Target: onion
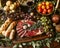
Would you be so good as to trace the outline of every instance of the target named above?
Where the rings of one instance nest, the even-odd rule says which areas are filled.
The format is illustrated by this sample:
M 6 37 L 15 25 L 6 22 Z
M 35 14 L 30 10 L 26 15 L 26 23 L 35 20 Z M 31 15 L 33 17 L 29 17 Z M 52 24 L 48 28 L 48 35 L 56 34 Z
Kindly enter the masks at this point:
M 60 24 L 58 26 L 57 24 L 55 28 L 57 32 L 60 32 Z
M 53 15 L 52 20 L 54 23 L 59 23 L 59 19 L 60 21 L 59 15 L 55 15 L 57 14 Z

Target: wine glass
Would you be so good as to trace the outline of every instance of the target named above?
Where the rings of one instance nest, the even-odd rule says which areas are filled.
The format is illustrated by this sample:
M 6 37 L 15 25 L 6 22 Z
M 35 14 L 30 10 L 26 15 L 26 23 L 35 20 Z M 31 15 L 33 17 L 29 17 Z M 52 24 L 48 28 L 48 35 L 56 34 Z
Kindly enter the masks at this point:
M 31 8 L 34 2 L 35 1 L 29 1 L 28 0 L 27 5 L 29 8 L 28 12 L 30 13 L 32 10 L 32 8 Z

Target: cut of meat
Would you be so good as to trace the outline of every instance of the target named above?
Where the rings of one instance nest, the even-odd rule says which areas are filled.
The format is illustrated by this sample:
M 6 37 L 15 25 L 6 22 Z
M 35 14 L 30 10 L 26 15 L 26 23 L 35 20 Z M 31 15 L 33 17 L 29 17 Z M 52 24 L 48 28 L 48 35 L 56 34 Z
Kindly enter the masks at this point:
M 24 27 L 21 26 L 17 26 L 16 30 L 18 31 Z
M 21 31 L 18 35 L 19 36 L 21 36 L 24 32 L 25 31 Z
M 20 33 L 24 30 L 22 29 L 21 29 L 16 32 L 19 33 Z
M 43 30 L 38 28 L 36 29 L 31 30 L 28 28 L 32 26 L 36 23 L 34 21 L 28 20 L 22 20 L 18 21 L 16 28 L 17 33 L 19 37 L 25 37 L 23 36 L 30 37 L 35 36 L 42 33 L 41 30 Z
M 27 33 L 29 35 L 27 37 L 31 36 L 35 36 L 36 34 L 36 32 L 35 31 L 31 31 Z

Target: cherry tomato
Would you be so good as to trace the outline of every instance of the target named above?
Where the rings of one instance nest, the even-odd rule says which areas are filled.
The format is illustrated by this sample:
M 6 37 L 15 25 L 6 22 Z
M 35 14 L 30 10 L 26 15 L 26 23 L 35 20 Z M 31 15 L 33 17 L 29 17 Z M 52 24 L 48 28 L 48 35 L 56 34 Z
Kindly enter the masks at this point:
M 37 9 L 38 9 L 42 8 L 38 6 Z
M 43 6 L 41 5 L 43 4 L 38 4 L 39 7 Z
M 44 11 L 41 13 L 46 14 L 46 12 Z
M 46 4 L 47 5 L 51 4 L 47 1 Z
M 42 5 L 42 9 L 45 9 L 45 7 L 46 6 Z
M 51 2 L 49 6 L 52 8 L 53 8 L 53 4 Z
M 42 10 L 45 12 L 47 12 L 47 9 Z
M 42 12 L 42 11 L 41 7 L 39 10 L 38 8 L 38 12 Z
M 46 8 L 47 9 L 49 9 L 51 7 L 47 5 Z
M 50 9 L 48 9 L 48 13 L 51 13 L 53 11 Z
M 46 5 L 46 2 L 42 2 L 42 5 Z

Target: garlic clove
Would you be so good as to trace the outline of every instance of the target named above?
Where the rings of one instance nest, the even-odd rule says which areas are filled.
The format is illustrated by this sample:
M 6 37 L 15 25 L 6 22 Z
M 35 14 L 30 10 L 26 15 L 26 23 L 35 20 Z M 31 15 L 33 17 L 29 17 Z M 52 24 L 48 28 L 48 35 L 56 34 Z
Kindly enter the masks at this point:
M 24 24 L 23 29 L 27 29 L 27 26 L 25 25 Z
M 32 25 L 28 24 L 28 28 L 29 27 Z

